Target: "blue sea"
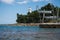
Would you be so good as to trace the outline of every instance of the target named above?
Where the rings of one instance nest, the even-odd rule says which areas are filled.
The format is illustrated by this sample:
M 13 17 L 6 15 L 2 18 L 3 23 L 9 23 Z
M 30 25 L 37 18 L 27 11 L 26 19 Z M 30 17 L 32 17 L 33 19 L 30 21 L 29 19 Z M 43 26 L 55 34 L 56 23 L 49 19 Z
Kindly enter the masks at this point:
M 60 40 L 60 28 L 41 28 L 38 26 L 0 26 L 0 40 Z

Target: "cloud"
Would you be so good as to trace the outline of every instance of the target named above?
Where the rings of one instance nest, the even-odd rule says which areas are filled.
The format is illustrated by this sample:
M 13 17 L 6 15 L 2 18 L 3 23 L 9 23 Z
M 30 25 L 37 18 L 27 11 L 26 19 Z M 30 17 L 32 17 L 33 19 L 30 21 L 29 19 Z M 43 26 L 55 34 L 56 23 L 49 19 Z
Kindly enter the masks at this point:
M 25 0 L 21 1 L 21 0 L 17 2 L 16 0 L 0 0 L 0 2 L 6 3 L 9 4 L 17 3 L 18 4 L 25 4 L 33 2 L 44 2 L 42 1 L 47 2 L 51 2 L 51 0 Z
M 15 0 L 0 0 L 0 1 L 8 4 L 12 4 Z
M 50 2 L 52 0 L 31 0 L 34 2 Z
M 25 4 L 29 2 L 26 0 L 25 0 L 21 2 L 15 2 L 19 4 Z
M 31 0 L 34 2 L 39 2 L 41 0 Z

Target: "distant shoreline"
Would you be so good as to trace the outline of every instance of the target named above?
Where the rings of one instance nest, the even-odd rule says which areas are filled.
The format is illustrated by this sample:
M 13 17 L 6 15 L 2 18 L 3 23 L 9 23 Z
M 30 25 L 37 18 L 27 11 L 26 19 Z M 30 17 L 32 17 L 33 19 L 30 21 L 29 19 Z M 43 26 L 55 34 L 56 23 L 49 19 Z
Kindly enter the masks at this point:
M 60 23 L 17 23 L 13 24 L 0 24 L 0 25 L 5 26 L 35 26 L 46 25 L 60 25 Z
M 0 25 L 5 26 L 39 26 L 40 23 L 18 23 L 14 24 L 0 24 Z

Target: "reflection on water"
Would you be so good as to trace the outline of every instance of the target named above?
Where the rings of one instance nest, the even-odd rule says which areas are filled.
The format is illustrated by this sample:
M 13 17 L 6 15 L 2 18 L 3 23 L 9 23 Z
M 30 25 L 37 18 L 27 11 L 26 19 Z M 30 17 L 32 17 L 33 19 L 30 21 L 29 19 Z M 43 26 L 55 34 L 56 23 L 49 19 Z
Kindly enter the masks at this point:
M 60 29 L 58 28 L 40 28 L 37 26 L 0 26 L 0 40 L 59 40 L 60 38 Z

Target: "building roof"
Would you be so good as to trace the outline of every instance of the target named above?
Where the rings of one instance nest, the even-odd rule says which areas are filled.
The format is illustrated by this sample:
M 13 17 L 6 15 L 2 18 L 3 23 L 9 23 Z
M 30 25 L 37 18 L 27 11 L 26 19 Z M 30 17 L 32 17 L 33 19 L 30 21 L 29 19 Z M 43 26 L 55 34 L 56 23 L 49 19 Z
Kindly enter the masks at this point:
M 52 18 L 56 19 L 58 17 L 56 16 L 45 16 L 45 18 L 50 19 L 54 19 Z
M 52 13 L 52 11 L 37 11 L 40 13 Z

